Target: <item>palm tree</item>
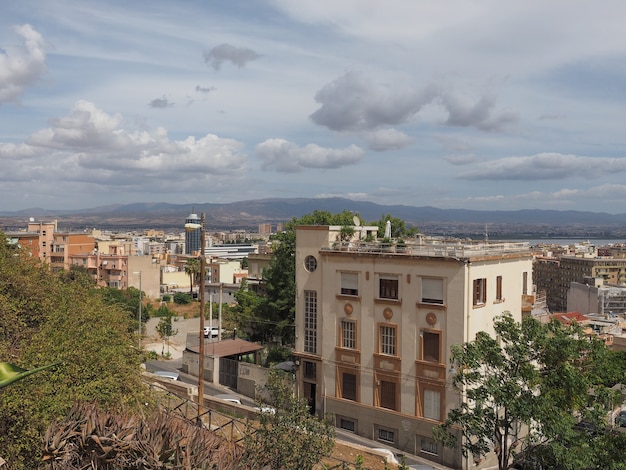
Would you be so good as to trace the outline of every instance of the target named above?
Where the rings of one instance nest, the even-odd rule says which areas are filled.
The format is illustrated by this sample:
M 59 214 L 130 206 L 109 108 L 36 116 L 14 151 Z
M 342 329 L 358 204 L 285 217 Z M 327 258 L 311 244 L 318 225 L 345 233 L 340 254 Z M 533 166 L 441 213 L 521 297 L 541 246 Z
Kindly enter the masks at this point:
M 190 295 L 193 296 L 193 289 L 194 281 L 198 278 L 200 271 L 200 263 L 198 258 L 188 258 L 185 267 L 185 273 L 189 275 L 190 281 Z

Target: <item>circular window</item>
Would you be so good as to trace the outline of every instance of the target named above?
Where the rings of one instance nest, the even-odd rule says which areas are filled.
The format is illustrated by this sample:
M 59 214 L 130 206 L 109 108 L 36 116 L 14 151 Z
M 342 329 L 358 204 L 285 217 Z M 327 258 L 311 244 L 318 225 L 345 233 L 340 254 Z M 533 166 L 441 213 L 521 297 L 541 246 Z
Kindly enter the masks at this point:
M 310 255 L 306 257 L 304 261 L 305 265 L 305 269 L 309 272 L 313 272 L 316 270 L 317 266 L 317 261 L 315 257 Z

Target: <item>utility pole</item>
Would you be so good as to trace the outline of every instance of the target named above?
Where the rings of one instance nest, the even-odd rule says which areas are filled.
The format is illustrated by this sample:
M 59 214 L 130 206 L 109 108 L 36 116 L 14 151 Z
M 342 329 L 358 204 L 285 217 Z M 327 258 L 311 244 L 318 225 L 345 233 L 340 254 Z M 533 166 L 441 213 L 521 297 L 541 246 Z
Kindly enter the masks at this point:
M 203 411 L 204 387 L 204 349 L 205 344 L 204 331 L 205 283 L 206 269 L 206 263 L 204 250 L 205 248 L 205 213 L 201 213 L 201 222 L 200 273 L 200 309 L 199 348 L 199 370 L 198 393 L 198 424 L 201 424 L 201 418 Z

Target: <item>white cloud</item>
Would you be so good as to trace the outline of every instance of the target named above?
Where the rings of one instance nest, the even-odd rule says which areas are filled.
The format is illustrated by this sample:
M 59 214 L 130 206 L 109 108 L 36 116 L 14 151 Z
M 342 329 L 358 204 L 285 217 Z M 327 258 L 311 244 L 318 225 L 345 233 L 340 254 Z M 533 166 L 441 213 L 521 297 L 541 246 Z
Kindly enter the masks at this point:
M 597 178 L 618 173 L 626 172 L 626 158 L 587 157 L 554 153 L 542 153 L 533 156 L 517 157 L 508 157 L 489 161 L 478 164 L 471 169 L 459 175 L 458 178 L 472 180 L 544 180 L 574 178 Z
M 461 166 L 466 165 L 473 163 L 477 161 L 477 157 L 472 154 L 457 154 L 455 155 L 451 155 L 444 157 L 445 160 L 453 165 Z
M 47 70 L 46 63 L 45 42 L 42 36 L 29 23 L 14 27 L 15 33 L 23 39 L 23 46 L 6 46 L 0 49 L 0 104 L 19 98 L 24 92 L 25 88 L 37 81 Z
M 385 126 L 393 126 L 408 123 L 427 105 L 431 104 L 441 106 L 448 116 L 443 124 L 456 127 L 472 127 L 485 131 L 499 131 L 509 124 L 517 122 L 519 118 L 517 113 L 511 112 L 496 113 L 496 99 L 494 91 L 489 90 L 474 100 L 465 96 L 460 97 L 452 89 L 433 84 L 426 84 L 421 89 L 407 88 L 401 86 L 376 84 L 361 73 L 349 72 L 326 85 L 316 93 L 315 100 L 322 106 L 309 116 L 317 124 L 335 131 L 352 131 L 375 130 Z
M 163 96 L 160 98 L 156 98 L 150 101 L 149 106 L 153 108 L 166 108 L 174 106 L 174 103 L 169 101 L 168 97 Z
M 283 139 L 269 139 L 257 145 L 256 154 L 261 159 L 263 170 L 272 169 L 279 172 L 297 172 L 306 168 L 329 169 L 337 168 L 358 163 L 364 157 L 364 151 L 354 144 L 344 149 L 325 148 L 314 144 L 309 144 L 303 147 Z
M 227 44 L 221 44 L 203 53 L 204 60 L 212 66 L 216 71 L 220 69 L 222 64 L 227 61 L 240 68 L 244 67 L 249 62 L 257 59 L 262 56 L 250 48 L 240 48 Z
M 29 164 L 22 167 L 10 166 L 4 174 L 5 179 L 28 180 L 36 173 L 43 179 L 61 178 L 65 180 L 84 181 L 93 181 L 113 187 L 133 182 L 138 186 L 158 188 L 160 184 L 169 185 L 168 180 L 180 181 L 218 175 L 236 175 L 246 169 L 247 157 L 242 152 L 244 144 L 232 139 L 226 139 L 210 134 L 197 139 L 191 135 L 183 140 L 170 140 L 162 127 L 152 131 L 129 131 L 122 127 L 124 119 L 120 114 L 110 115 L 88 101 L 78 101 L 67 116 L 51 120 L 51 127 L 37 131 L 23 144 L 0 144 L 0 158 L 17 161 L 29 158 Z
M 363 134 L 363 139 L 367 142 L 370 149 L 377 151 L 395 150 L 404 148 L 414 142 L 414 138 L 409 136 L 404 133 L 392 128 L 382 129 Z

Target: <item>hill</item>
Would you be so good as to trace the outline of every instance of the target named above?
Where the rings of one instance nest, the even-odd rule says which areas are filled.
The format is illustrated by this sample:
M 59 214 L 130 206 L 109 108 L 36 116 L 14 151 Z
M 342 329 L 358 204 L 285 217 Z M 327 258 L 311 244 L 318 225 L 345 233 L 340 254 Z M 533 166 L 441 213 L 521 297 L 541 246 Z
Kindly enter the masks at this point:
M 156 203 L 135 203 L 104 206 L 80 210 L 48 210 L 36 208 L 12 212 L 0 212 L 0 226 L 6 231 L 23 229 L 30 217 L 47 220 L 56 219 L 65 230 L 81 230 L 94 227 L 115 230 L 137 230 L 151 228 L 162 230 L 182 230 L 185 218 L 191 213 L 206 213 L 206 226 L 208 230 L 228 230 L 241 229 L 256 232 L 259 223 L 283 223 L 318 209 L 335 213 L 345 210 L 353 211 L 369 222 L 379 220 L 385 213 L 404 220 L 408 226 L 417 226 L 421 231 L 437 234 L 464 236 L 484 235 L 486 231 L 492 236 L 542 236 L 547 237 L 574 236 L 598 238 L 609 238 L 626 236 L 626 214 L 611 214 L 599 212 L 542 210 L 484 211 L 457 209 L 440 209 L 428 206 L 420 207 L 401 205 L 382 205 L 371 202 L 337 198 L 301 198 L 289 199 L 271 198 L 218 204 L 210 203 L 182 204 Z

